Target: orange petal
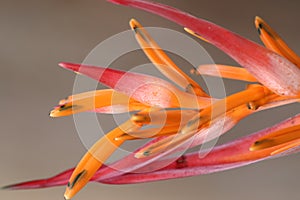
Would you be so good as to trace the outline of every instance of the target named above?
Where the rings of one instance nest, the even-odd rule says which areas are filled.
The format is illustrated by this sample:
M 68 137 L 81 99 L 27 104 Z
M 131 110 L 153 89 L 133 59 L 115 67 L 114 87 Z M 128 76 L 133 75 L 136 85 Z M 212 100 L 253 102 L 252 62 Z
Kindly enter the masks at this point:
M 64 195 L 66 199 L 70 199 L 87 184 L 92 177 L 105 161 L 124 141 L 120 140 L 115 140 L 116 137 L 118 137 L 127 132 L 133 131 L 138 129 L 139 127 L 134 124 L 129 120 L 104 136 L 95 143 L 84 156 L 78 164 L 73 172 L 69 181 Z
M 289 60 L 293 63 L 300 68 L 300 57 L 291 49 L 288 46 L 276 32 L 267 24 L 264 20 L 257 16 L 255 19 L 255 25 L 258 31 L 260 38 L 266 47 L 281 55 Z
M 295 146 L 298 146 L 300 139 L 300 125 L 296 125 L 277 131 L 276 131 L 264 137 L 260 138 L 250 147 L 250 151 L 256 151 L 271 148 L 276 147 L 278 148 L 271 153 L 272 154 L 276 154 L 287 150 Z
M 111 89 L 106 89 L 102 90 L 99 90 L 82 93 L 70 96 L 66 99 L 60 101 L 58 106 L 53 109 L 50 114 L 51 117 L 58 117 L 70 115 L 82 112 L 96 110 L 99 112 L 103 112 L 107 113 L 110 111 L 114 111 L 114 106 L 122 106 L 123 109 L 117 109 L 125 112 L 137 110 L 141 110 L 150 106 L 148 106 L 137 101 L 132 98 L 130 98 L 126 95 L 115 91 Z M 111 109 L 106 109 L 109 107 Z
M 213 64 L 209 64 L 207 65 L 200 65 L 195 72 L 200 74 L 203 75 L 215 76 L 225 78 L 236 80 L 251 82 L 258 82 L 257 79 L 252 76 L 247 70 L 243 68 L 230 66 L 224 65 Z
M 208 97 L 208 96 L 203 90 L 199 84 L 198 84 L 180 69 L 166 54 L 158 45 L 144 28 L 133 18 L 130 22 L 130 27 L 134 30 L 136 38 L 139 44 L 143 49 L 144 52 L 155 66 L 167 77 L 175 83 L 187 91 L 194 94 L 194 93 L 199 96 L 203 96 Z

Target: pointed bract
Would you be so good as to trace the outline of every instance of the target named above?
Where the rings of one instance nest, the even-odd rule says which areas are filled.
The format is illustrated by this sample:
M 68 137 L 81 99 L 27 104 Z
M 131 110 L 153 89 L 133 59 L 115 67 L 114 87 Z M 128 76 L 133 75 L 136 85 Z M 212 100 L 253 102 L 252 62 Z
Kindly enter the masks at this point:
M 65 68 L 79 73 L 88 76 L 113 89 L 119 92 L 123 93 L 132 98 L 145 104 L 167 108 L 177 107 L 188 108 L 200 109 L 207 106 L 211 103 L 211 98 L 202 97 L 198 97 L 187 93 L 180 90 L 167 81 L 152 76 L 130 72 L 126 72 L 118 70 L 107 68 L 92 66 L 83 65 L 70 63 L 60 63 L 60 67 L 61 66 Z

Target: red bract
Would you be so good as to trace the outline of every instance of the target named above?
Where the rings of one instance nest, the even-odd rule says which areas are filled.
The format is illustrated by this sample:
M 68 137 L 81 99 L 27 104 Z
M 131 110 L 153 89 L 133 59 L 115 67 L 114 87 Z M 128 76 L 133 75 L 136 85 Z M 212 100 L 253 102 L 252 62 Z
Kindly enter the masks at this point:
M 68 63 L 61 63 L 60 66 L 88 76 L 111 88 L 115 90 L 123 93 L 130 97 L 139 101 L 145 104 L 153 106 L 158 106 L 164 108 L 173 108 L 182 107 L 187 108 L 198 109 L 206 106 L 212 102 L 210 98 L 194 96 L 194 95 L 186 93 L 180 90 L 167 81 L 152 76 L 130 72 L 126 72 L 107 68 Z

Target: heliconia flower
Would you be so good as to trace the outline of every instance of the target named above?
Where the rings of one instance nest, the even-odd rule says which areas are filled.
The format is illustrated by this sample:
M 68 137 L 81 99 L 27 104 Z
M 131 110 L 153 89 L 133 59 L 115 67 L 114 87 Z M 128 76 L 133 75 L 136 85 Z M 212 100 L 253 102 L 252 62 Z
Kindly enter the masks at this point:
M 300 150 L 300 114 L 294 117 L 271 127 L 250 135 L 217 147 L 200 152 L 205 156 L 199 158 L 199 152 L 183 155 L 177 158 L 174 153 L 183 152 L 187 149 L 203 144 L 225 133 L 236 125 L 242 119 L 254 113 L 267 109 L 300 101 L 300 59 L 283 41 L 275 31 L 260 18 L 256 17 L 255 24 L 266 48 L 259 45 L 212 23 L 195 17 L 173 8 L 160 4 L 139 0 L 108 0 L 111 2 L 140 8 L 162 16 L 174 21 L 185 27 L 187 32 L 208 42 L 219 48 L 229 55 L 245 68 L 217 64 L 213 65 L 201 65 L 191 71 L 201 74 L 251 82 L 246 89 L 221 99 L 214 99 L 207 94 L 198 83 L 193 80 L 176 65 L 159 46 L 145 29 L 134 19 L 130 20 L 130 25 L 140 46 L 159 71 L 179 87 L 159 78 L 138 73 L 128 72 L 103 67 L 83 65 L 70 63 L 60 63 L 61 67 L 65 68 L 94 79 L 111 88 L 72 95 L 60 101 L 58 105 L 50 112 L 50 117 L 60 117 L 88 111 L 113 114 L 125 112 L 130 112 L 130 118 L 98 140 L 83 157 L 76 168 L 68 170 L 48 179 L 44 179 L 16 184 L 4 187 L 8 189 L 24 189 L 48 187 L 67 184 L 65 198 L 70 199 L 90 181 L 112 184 L 119 184 L 145 182 L 205 174 L 235 168 L 263 160 L 296 153 Z M 121 145 L 128 140 L 136 140 L 146 138 L 155 138 L 123 158 L 108 165 L 103 165 L 108 157 Z

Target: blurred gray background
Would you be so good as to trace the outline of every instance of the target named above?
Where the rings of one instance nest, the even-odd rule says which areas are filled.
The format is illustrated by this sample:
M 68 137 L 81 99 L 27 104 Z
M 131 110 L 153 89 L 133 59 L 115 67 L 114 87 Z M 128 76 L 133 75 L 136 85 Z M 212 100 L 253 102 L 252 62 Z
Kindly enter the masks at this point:
M 48 114 L 52 107 L 56 105 L 59 100 L 72 93 L 75 75 L 57 66 L 57 62 L 66 61 L 81 63 L 85 57 L 98 43 L 115 34 L 128 29 L 128 22 L 133 16 L 145 26 L 152 26 L 163 27 L 183 32 L 182 27 L 154 15 L 130 8 L 113 5 L 101 0 L 46 0 L 42 1 L 32 0 L 23 1 L 13 0 L 0 0 L 0 69 L 1 113 L 0 122 L 1 126 L 0 153 L 0 186 L 22 181 L 51 176 L 75 165 L 86 151 L 76 132 L 72 116 L 58 119 L 51 119 Z M 299 199 L 299 154 L 287 157 L 263 162 L 237 169 L 208 175 L 174 180 L 142 184 L 113 186 L 91 183 L 74 198 L 79 199 L 124 199 L 139 200 L 161 199 L 168 200 L 191 199 L 215 200 L 220 199 L 236 200 L 269 199 L 275 200 L 286 199 Z M 259 15 L 269 22 L 298 54 L 300 53 L 299 27 L 300 14 L 299 9 L 300 1 L 296 0 L 284 1 L 261 1 L 256 0 L 250 1 L 189 0 L 183 1 L 160 0 L 159 2 L 168 4 L 214 22 L 255 41 L 260 42 L 253 24 L 254 16 Z M 273 124 L 299 112 L 299 106 L 295 104 L 259 113 L 244 120 L 221 140 L 226 141 L 252 132 Z M 20 199 L 25 200 L 50 200 L 63 198 L 64 187 L 58 187 L 49 189 L 20 191 L 0 191 L 0 198 L 8 200 Z M 209 44 L 199 41 L 206 49 L 217 63 L 230 64 L 237 64 L 226 55 Z M 120 68 L 127 66 L 135 66 L 137 63 L 147 61 L 144 55 L 140 53 L 132 59 L 123 59 L 115 65 L 120 64 Z M 229 94 L 245 87 L 241 82 L 225 81 Z

